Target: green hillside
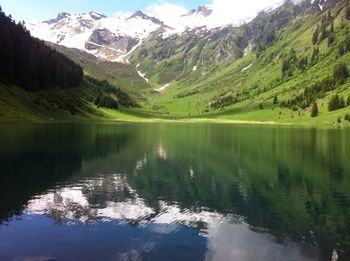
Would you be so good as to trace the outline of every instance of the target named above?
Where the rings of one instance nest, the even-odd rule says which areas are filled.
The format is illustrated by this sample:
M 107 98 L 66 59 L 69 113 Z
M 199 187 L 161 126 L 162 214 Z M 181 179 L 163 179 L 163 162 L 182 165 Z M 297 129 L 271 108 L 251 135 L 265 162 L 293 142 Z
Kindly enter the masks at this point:
M 335 83 L 324 91 L 318 90 L 328 78 L 333 79 L 334 67 L 340 63 L 350 67 L 350 42 L 350 25 L 347 17 L 348 9 L 346 0 L 324 12 L 315 11 L 312 7 L 304 6 L 296 7 L 288 2 L 270 14 L 261 14 L 249 24 L 234 30 L 246 37 L 241 41 L 252 41 L 252 51 L 245 50 L 245 55 L 236 59 L 231 55 L 227 57 L 220 62 L 201 65 L 201 57 L 196 61 L 200 64 L 185 61 L 183 67 L 177 70 L 183 71 L 167 83 L 171 84 L 160 93 L 152 92 L 144 109 L 160 116 L 184 116 L 241 120 L 272 121 L 288 123 L 331 123 L 340 121 L 346 124 L 344 120 L 346 113 L 350 114 L 350 107 L 328 112 L 328 104 L 332 96 L 337 94 L 345 99 L 345 106 L 350 93 L 350 83 L 347 78 L 342 81 L 335 79 Z M 164 70 L 174 72 L 174 65 L 173 61 L 180 57 L 181 51 L 165 59 L 160 59 L 156 66 L 147 72 L 155 89 L 164 84 Z M 265 40 L 254 35 L 248 35 L 245 31 L 254 32 L 254 27 L 265 23 L 264 30 L 274 34 L 270 41 Z M 311 106 L 316 102 L 320 111 L 317 117 L 312 118 L 310 114 Z M 305 88 L 314 88 L 316 93 L 308 97 L 304 96 Z M 147 53 L 147 48 L 154 50 L 151 42 L 140 48 L 140 52 Z M 295 100 L 300 99 L 304 101 L 297 104 L 286 105 L 289 100 Z M 146 57 L 145 62 L 140 67 L 146 69 L 150 62 Z M 214 46 L 222 43 L 223 37 L 211 44 Z M 319 33 L 314 41 L 314 33 L 317 28 Z M 216 52 L 213 48 L 210 57 L 215 57 Z M 141 54 L 137 54 L 133 59 L 137 62 L 137 58 Z M 197 70 L 191 70 L 197 64 Z M 277 101 L 273 102 L 276 95 Z M 183 43 L 189 41 L 185 39 Z
M 84 79 L 79 88 L 62 89 L 58 86 L 46 90 L 28 92 L 4 81 L 1 85 L 0 121 L 90 120 L 144 120 L 159 119 L 182 120 L 249 121 L 322 125 L 333 126 L 350 125 L 350 83 L 349 79 L 350 57 L 350 12 L 349 1 L 328 0 L 322 12 L 309 2 L 303 2 L 296 5 L 289 1 L 273 11 L 262 12 L 249 23 L 238 27 L 227 27 L 210 30 L 195 30 L 164 39 L 160 31 L 152 34 L 130 57 L 130 65 L 104 61 L 82 51 L 52 44 L 48 44 L 84 68 Z M 145 74 L 149 82 L 140 77 L 137 70 Z
M 85 74 L 95 77 L 95 78 L 108 80 L 113 85 L 120 88 L 132 96 L 142 101 L 145 97 L 144 92 L 150 89 L 150 85 L 139 76 L 135 67 L 136 66 L 114 62 L 110 62 L 101 60 L 92 55 L 80 50 L 57 45 L 51 43 L 47 43 L 52 47 L 64 54 L 82 66 Z
M 57 88 L 46 91 L 30 93 L 16 86 L 0 83 L 0 123 L 9 122 L 55 122 L 60 121 L 64 122 L 73 121 L 98 121 L 105 120 L 112 121 L 116 120 L 129 121 L 141 121 L 142 119 L 134 114 L 130 109 L 120 106 L 118 110 L 104 107 L 100 107 L 95 104 L 96 97 L 101 93 L 101 87 L 92 83 L 85 79 L 79 88 L 66 89 L 64 90 Z

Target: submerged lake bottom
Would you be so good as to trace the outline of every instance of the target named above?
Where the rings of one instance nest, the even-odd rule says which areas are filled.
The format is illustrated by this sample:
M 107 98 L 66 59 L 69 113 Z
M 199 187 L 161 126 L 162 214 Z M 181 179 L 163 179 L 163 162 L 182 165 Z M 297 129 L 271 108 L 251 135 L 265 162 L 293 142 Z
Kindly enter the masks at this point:
M 350 260 L 350 129 L 330 129 L 300 128 L 288 126 L 269 126 L 214 124 L 143 124 L 121 123 L 117 124 L 42 124 L 0 125 L 0 260 L 239 260 Z

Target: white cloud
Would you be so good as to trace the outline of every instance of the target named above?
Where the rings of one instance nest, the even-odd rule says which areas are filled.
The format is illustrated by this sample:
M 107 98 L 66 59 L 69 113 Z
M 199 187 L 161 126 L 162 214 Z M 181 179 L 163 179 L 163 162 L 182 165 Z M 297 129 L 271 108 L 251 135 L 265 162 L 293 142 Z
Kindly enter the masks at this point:
M 172 26 L 178 22 L 179 18 L 180 17 L 188 13 L 188 10 L 184 7 L 180 5 L 169 3 L 162 3 L 158 4 L 153 4 L 146 9 L 147 14 L 156 17 L 167 24 L 167 25 Z
M 240 22 L 246 19 L 255 17 L 258 12 L 267 8 L 269 8 L 281 3 L 281 0 L 258 0 L 260 1 L 252 0 L 213 0 L 211 6 L 213 10 L 213 23 L 220 25 L 231 23 L 235 24 Z
M 213 14 L 209 17 L 198 16 L 189 18 L 190 17 L 183 17 L 190 11 L 180 5 L 167 2 L 163 2 L 150 5 L 145 11 L 148 15 L 156 17 L 179 32 L 183 31 L 187 26 L 198 27 L 205 25 L 211 28 L 223 26 L 229 24 L 240 24 L 241 22 L 255 17 L 259 11 L 279 5 L 283 0 L 240 0 L 206 0 L 208 1 L 206 5 L 213 9 Z

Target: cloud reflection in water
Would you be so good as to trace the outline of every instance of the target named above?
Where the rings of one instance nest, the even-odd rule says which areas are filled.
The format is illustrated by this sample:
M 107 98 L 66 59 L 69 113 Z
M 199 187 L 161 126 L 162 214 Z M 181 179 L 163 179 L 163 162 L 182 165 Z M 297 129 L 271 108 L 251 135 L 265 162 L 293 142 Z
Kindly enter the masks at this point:
M 28 214 L 47 215 L 53 218 L 60 224 L 91 223 L 107 222 L 116 220 L 121 223 L 135 224 L 141 227 L 146 227 L 151 231 L 160 235 L 164 235 L 173 233 L 182 226 L 198 229 L 199 235 L 207 238 L 207 252 L 205 256 L 206 260 L 257 260 L 284 260 L 317 260 L 318 254 L 316 249 L 305 249 L 301 246 L 292 242 L 283 244 L 277 243 L 274 237 L 266 233 L 259 233 L 253 230 L 240 217 L 229 216 L 203 209 L 198 210 L 182 209 L 177 204 L 170 204 L 164 201 L 158 201 L 157 207 L 150 207 L 127 182 L 126 175 L 116 174 L 85 181 L 78 185 L 51 190 L 44 194 L 36 197 L 29 201 L 25 212 Z M 157 246 L 156 242 L 145 242 L 127 252 L 118 254 L 120 260 L 140 259 L 142 252 L 149 252 Z

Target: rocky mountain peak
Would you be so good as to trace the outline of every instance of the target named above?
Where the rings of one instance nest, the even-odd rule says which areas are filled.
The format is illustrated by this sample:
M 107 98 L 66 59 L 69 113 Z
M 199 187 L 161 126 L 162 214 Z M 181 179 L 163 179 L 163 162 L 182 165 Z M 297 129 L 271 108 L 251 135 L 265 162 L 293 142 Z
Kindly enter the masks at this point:
M 94 11 L 90 12 L 89 13 L 89 14 L 91 17 L 92 18 L 95 20 L 99 20 L 105 18 L 107 18 L 107 16 L 98 12 Z
M 56 18 L 48 20 L 49 21 L 45 21 L 43 22 L 49 24 L 53 24 L 57 23 L 62 20 L 69 17 L 70 15 L 69 13 L 63 12 L 61 13 L 59 13 Z
M 143 20 L 148 20 L 154 23 L 154 24 L 163 25 L 163 22 L 158 19 L 157 18 L 146 15 L 145 13 L 139 10 L 137 11 L 126 20 L 128 20 L 136 18 L 145 19 Z
M 199 7 L 198 6 L 197 13 L 199 13 L 207 17 L 208 16 L 210 16 L 213 12 L 213 10 L 209 7 L 204 5 Z
M 196 9 L 192 9 L 187 15 L 184 16 L 189 16 L 197 14 L 200 14 L 206 17 L 210 16 L 213 12 L 213 11 L 210 7 L 203 5 L 204 6 L 200 6 Z

